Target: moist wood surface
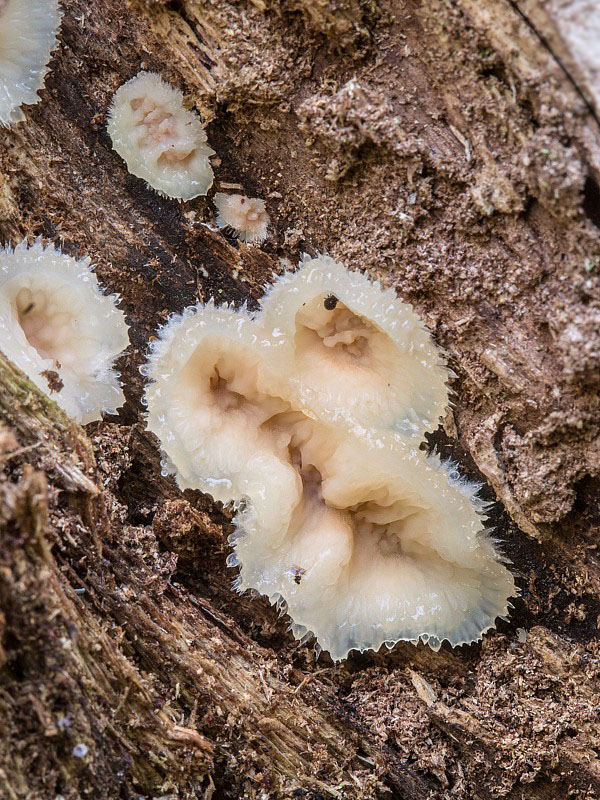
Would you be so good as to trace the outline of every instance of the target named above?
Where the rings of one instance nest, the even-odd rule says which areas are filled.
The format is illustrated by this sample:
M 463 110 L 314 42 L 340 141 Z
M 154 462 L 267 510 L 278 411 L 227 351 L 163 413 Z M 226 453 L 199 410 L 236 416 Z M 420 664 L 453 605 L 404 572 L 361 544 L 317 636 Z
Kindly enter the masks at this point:
M 1 798 L 308 798 L 591 798 L 600 796 L 598 707 L 600 346 L 600 128 L 586 65 L 561 34 L 561 4 L 499 0 L 316 1 L 67 0 L 59 44 L 40 104 L 26 110 L 27 122 L 0 133 L 0 234 L 5 244 L 41 235 L 75 256 L 91 255 L 103 285 L 121 294 L 133 345 L 119 363 L 128 401 L 118 416 L 81 430 L 9 365 L 0 359 L 0 742 Z M 339 665 L 296 643 L 265 599 L 235 595 L 226 563 L 230 514 L 197 492 L 180 493 L 170 478 L 161 477 L 157 444 L 144 432 L 140 368 L 149 339 L 168 316 L 201 298 L 256 305 L 270 276 L 305 253 L 326 252 L 394 287 L 425 318 L 456 373 L 453 410 L 427 444 L 456 461 L 494 503 L 492 519 L 522 589 L 510 619 L 480 645 L 438 652 L 400 644 L 390 653 L 354 655 Z M 106 113 L 113 91 L 142 68 L 156 71 L 180 88 L 208 122 L 209 143 L 217 152 L 215 191 L 235 185 L 267 201 L 273 229 L 263 248 L 245 246 L 216 232 L 210 198 L 181 204 L 160 197 L 127 172 L 106 134 Z

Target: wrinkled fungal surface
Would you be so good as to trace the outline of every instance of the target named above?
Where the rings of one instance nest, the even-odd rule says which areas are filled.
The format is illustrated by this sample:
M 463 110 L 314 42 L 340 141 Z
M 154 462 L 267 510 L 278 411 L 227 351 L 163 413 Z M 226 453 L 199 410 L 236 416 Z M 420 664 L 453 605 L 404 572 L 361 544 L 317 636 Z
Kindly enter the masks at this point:
M 237 508 L 229 565 L 241 567 L 235 586 L 241 591 L 253 588 L 290 615 L 293 634 L 300 639 L 313 635 L 335 660 L 346 657 L 350 649 L 375 649 L 402 640 L 426 642 L 436 650 L 445 639 L 454 645 L 475 641 L 509 611 L 509 597 L 515 594 L 514 580 L 483 528 L 484 505 L 476 498 L 477 487 L 461 480 L 455 469 L 417 449 L 423 431 L 435 424 L 447 403 L 446 372 L 434 343 L 416 315 L 392 293 L 325 257 L 305 262 L 295 274 L 282 276 L 267 296 L 261 312 L 253 317 L 244 309 L 199 305 L 173 317 L 161 332 L 143 372 L 152 379 L 146 390 L 149 429 L 158 436 L 165 454 L 164 472 L 174 472 L 181 488 L 198 488 Z
M 350 272 L 329 257 L 321 256 L 314 259 L 306 258 L 297 272 L 284 274 L 272 287 L 263 302 L 263 324 L 278 341 L 276 370 L 284 376 L 295 403 L 309 414 L 343 425 L 378 431 L 395 432 L 404 437 L 421 439 L 424 432 L 436 427 L 448 403 L 447 381 L 449 373 L 440 354 L 423 323 L 408 304 L 401 302 L 392 288 L 385 290 L 357 271 Z
M 200 488 L 224 503 L 250 496 L 256 497 L 270 471 L 274 477 L 275 465 L 272 437 L 263 428 L 264 423 L 272 417 L 289 409 L 288 402 L 268 394 L 269 379 L 266 374 L 264 352 L 271 344 L 261 339 L 259 328 L 245 311 L 237 311 L 209 303 L 173 317 L 154 344 L 150 364 L 141 370 L 152 377 L 153 383 L 147 388 L 148 426 L 158 437 L 181 488 Z
M 113 362 L 129 343 L 123 312 L 116 308 L 117 296 L 104 295 L 88 258 L 76 260 L 50 245 L 44 246 L 39 238 L 30 248 L 25 240 L 12 249 L 0 249 L 0 338 L 2 350 L 38 387 L 51 396 L 73 419 L 83 424 L 100 419 L 103 411 L 113 413 L 124 403 L 124 397 Z
M 209 158 L 215 153 L 206 142 L 206 133 L 199 116 L 183 107 L 183 92 L 163 81 L 158 74 L 141 72 L 117 90 L 113 98 L 109 114 L 108 129 L 114 148 L 126 163 L 129 172 L 144 180 L 162 195 L 183 200 L 189 200 L 207 193 L 213 182 L 213 173 Z
M 350 649 L 368 650 L 403 639 L 416 643 L 420 638 L 436 650 L 445 638 L 454 645 L 474 641 L 495 624 L 496 617 L 508 614 L 507 599 L 515 590 L 511 573 L 497 559 L 492 540 L 486 538 L 481 529 L 481 508 L 474 499 L 476 487 L 455 482 L 438 462 L 426 460 L 420 452 L 410 448 L 379 451 L 350 436 L 336 436 L 331 429 L 305 419 L 289 429 L 290 462 L 295 465 L 303 483 L 300 498 L 294 505 L 289 523 L 276 539 L 267 536 L 252 502 L 242 507 L 237 520 L 239 531 L 232 535 L 236 550 L 232 563 L 240 562 L 239 590 L 254 588 L 289 613 L 296 638 L 315 634 L 319 645 L 335 659 L 345 658 Z
M 57 35 L 62 13 L 57 0 L 0 0 L 0 125 L 9 125 L 23 120 L 24 116 L 21 105 L 39 103 L 38 91 L 43 87 L 51 54 L 57 43 Z
M 219 192 L 214 195 L 214 202 L 218 212 L 217 221 L 218 227 L 231 229 L 240 240 L 246 242 L 260 242 L 266 239 L 269 220 L 265 202 L 258 198 L 249 198 L 241 194 L 229 195 Z

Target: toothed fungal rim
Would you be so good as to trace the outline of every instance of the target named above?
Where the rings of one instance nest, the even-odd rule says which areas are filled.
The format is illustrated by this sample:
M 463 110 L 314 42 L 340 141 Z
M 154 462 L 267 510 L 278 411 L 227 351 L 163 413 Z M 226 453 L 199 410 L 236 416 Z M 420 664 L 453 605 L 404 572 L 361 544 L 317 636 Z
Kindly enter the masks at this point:
M 224 307 L 216 308 L 212 302 L 187 309 L 182 315 L 174 316 L 152 344 L 150 359 L 141 372 L 153 379 L 146 388 L 147 426 L 159 439 L 180 488 L 196 488 L 211 494 L 215 499 L 225 503 L 238 502 L 252 496 L 255 507 L 263 509 L 262 524 L 265 529 L 278 530 L 296 498 L 299 481 L 295 471 L 278 456 L 273 438 L 262 426 L 271 418 L 290 409 L 287 401 L 269 394 L 269 378 L 265 369 L 263 352 L 270 348 L 270 342 L 264 340 L 263 333 L 246 311 Z M 269 504 L 267 495 L 261 487 L 275 480 L 281 492 L 291 492 L 290 499 L 280 507 Z
M 409 305 L 399 300 L 393 289 L 385 289 L 358 271 L 350 271 L 329 257 L 322 255 L 313 259 L 305 256 L 297 272 L 285 272 L 268 291 L 262 303 L 262 321 L 268 332 L 278 342 L 276 371 L 283 376 L 295 404 L 309 415 L 355 430 L 359 434 L 366 430 L 397 435 L 404 439 L 421 440 L 425 431 L 435 429 L 448 404 L 447 383 L 450 373 L 424 324 Z
M 69 416 L 83 424 L 100 419 L 103 411 L 115 413 L 125 400 L 113 362 L 129 343 L 123 312 L 117 309 L 118 295 L 104 295 L 87 258 L 76 260 L 38 238 L 30 248 L 25 240 L 13 248 L 0 249 L 0 339 L 3 352 L 43 391 L 54 399 Z
M 241 194 L 231 195 L 219 192 L 214 195 L 213 201 L 218 212 L 216 223 L 219 228 L 230 228 L 242 242 L 261 242 L 266 238 L 269 220 L 264 200 L 256 198 L 249 198 Z
M 483 531 L 482 506 L 475 498 L 476 486 L 463 482 L 455 483 L 439 460 L 425 458 L 421 452 L 404 446 L 403 452 L 376 448 L 370 443 L 342 437 L 332 449 L 333 430 L 307 420 L 311 432 L 298 447 L 302 455 L 302 471 L 308 473 L 300 502 L 295 505 L 289 527 L 278 541 L 264 535 L 251 502 L 239 511 L 234 521 L 237 529 L 231 538 L 236 557 L 228 562 L 240 567 L 236 590 L 255 589 L 290 616 L 294 635 L 301 639 L 313 635 L 334 660 L 345 658 L 351 649 L 363 651 L 402 641 L 423 641 L 436 650 L 446 640 L 454 647 L 477 640 L 509 611 L 508 597 L 515 595 L 514 578 L 498 557 L 492 538 Z
M 27 104 L 32 105 L 39 102 L 38 91 L 43 87 L 51 55 L 57 44 L 57 35 L 61 20 L 62 13 L 57 0 L 6 0 L 0 3 L 0 124 L 7 126 L 21 121 L 25 118 L 21 106 Z
M 207 193 L 213 182 L 213 172 L 209 158 L 216 153 L 206 144 L 207 136 L 203 125 L 197 114 L 184 108 L 182 91 L 164 82 L 159 75 L 148 72 L 140 72 L 116 91 L 111 104 L 108 120 L 108 131 L 115 150 L 124 160 L 130 173 L 146 181 L 151 187 L 164 196 L 182 200 L 189 200 Z
M 268 296 L 263 311 L 253 317 L 245 309 L 217 308 L 212 301 L 174 317 L 162 330 L 143 371 L 151 380 L 146 391 L 149 429 L 158 435 L 167 458 L 164 469 L 175 470 L 179 486 L 198 488 L 235 507 L 235 533 L 229 538 L 234 550 L 227 563 L 241 568 L 234 587 L 266 595 L 279 610 L 290 614 L 292 634 L 303 642 L 315 634 L 318 645 L 340 660 L 352 649 L 374 649 L 400 641 L 425 642 L 436 650 L 444 640 L 455 646 L 477 640 L 510 610 L 509 597 L 516 595 L 514 580 L 482 525 L 486 507 L 476 496 L 478 487 L 461 479 L 455 466 L 424 455 L 418 448 L 418 433 L 407 426 L 371 424 L 366 413 L 330 416 L 327 406 L 312 403 L 299 391 L 290 351 L 294 343 L 284 331 L 294 327 L 302 302 L 301 287 L 292 285 L 292 301 L 284 290 L 294 279 L 286 274 Z M 430 355 L 435 384 L 436 411 L 426 408 L 419 426 L 444 411 L 447 372 L 423 325 L 411 310 L 362 276 L 340 275 L 341 266 L 320 257 L 320 270 L 337 277 L 335 304 L 319 280 L 309 282 L 308 305 L 315 297 L 328 313 L 343 303 L 351 315 L 361 314 L 361 335 L 400 307 L 404 329 L 413 342 L 406 348 L 392 324 L 394 347 L 409 364 Z M 352 346 L 356 322 L 323 332 Z M 396 401 L 390 420 L 397 420 L 402 408 Z

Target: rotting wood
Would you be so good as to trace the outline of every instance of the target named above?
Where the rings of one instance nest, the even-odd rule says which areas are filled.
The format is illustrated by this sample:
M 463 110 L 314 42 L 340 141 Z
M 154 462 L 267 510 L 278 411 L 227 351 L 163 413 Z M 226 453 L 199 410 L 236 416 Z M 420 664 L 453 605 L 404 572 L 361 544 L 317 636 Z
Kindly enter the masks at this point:
M 128 401 L 118 420 L 91 426 L 86 436 L 8 365 L 0 360 L 0 469 L 0 719 L 0 787 L 9 798 L 149 797 L 284 798 L 291 796 L 361 798 L 551 798 L 600 796 L 595 709 L 598 704 L 598 376 L 594 323 L 599 301 L 600 148 L 597 123 L 551 52 L 568 61 L 548 34 L 549 50 L 516 10 L 519 5 L 534 26 L 559 25 L 553 4 L 460 0 L 381 3 L 277 2 L 68 0 L 59 49 L 39 105 L 27 110 L 27 123 L 0 133 L 0 231 L 5 241 L 42 234 L 75 255 L 91 254 L 103 284 L 122 295 L 133 344 L 121 364 Z M 394 286 L 426 317 L 457 373 L 455 410 L 431 441 L 502 502 L 492 515 L 523 590 L 512 617 L 479 646 L 438 653 L 401 644 L 392 653 L 355 655 L 339 666 L 296 644 L 264 600 L 235 596 L 225 564 L 229 515 L 204 496 L 179 490 L 160 474 L 158 451 L 142 427 L 139 372 L 147 342 L 167 316 L 201 297 L 254 305 L 282 256 L 294 263 L 303 250 L 325 250 Z M 202 224 L 215 218 L 204 198 L 182 206 L 158 197 L 127 173 L 106 135 L 104 120 L 112 92 L 143 65 L 182 87 L 209 122 L 209 140 L 218 152 L 217 179 L 267 199 L 275 230 L 263 249 L 241 246 Z M 348 103 L 350 81 L 355 81 L 357 102 Z

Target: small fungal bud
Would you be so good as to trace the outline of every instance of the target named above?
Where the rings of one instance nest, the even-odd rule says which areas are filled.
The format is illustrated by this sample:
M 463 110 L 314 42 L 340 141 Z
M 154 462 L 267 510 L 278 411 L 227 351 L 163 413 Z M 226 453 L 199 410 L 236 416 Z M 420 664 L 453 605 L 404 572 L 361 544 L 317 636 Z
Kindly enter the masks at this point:
M 20 106 L 39 102 L 38 92 L 43 86 L 51 54 L 57 44 L 57 34 L 62 14 L 57 0 L 0 0 L 0 124 L 5 126 L 24 120 L 24 115 Z
M 435 428 L 448 403 L 447 379 L 449 374 L 441 355 L 424 325 L 408 304 L 401 302 L 391 288 L 386 290 L 357 271 L 351 272 L 328 257 L 321 256 L 314 259 L 306 259 L 297 272 L 284 273 L 275 283 L 263 301 L 263 322 L 269 331 L 278 331 L 277 372 L 287 382 L 296 402 L 308 413 L 343 425 L 397 433 L 406 438 L 420 438 L 425 431 Z
M 229 195 L 222 193 L 215 193 L 214 203 L 218 211 L 217 224 L 219 228 L 230 227 L 243 242 L 261 242 L 266 238 L 269 221 L 269 217 L 266 211 L 265 201 L 257 198 L 249 198 L 241 194 Z
M 116 308 L 117 296 L 104 295 L 90 266 L 90 258 L 76 260 L 50 245 L 44 247 L 39 238 L 30 248 L 25 240 L 13 249 L 0 249 L 0 339 L 3 352 L 43 391 L 50 395 L 67 414 L 82 424 L 99 419 L 103 410 L 112 413 L 124 403 L 124 396 L 113 366 L 114 359 L 128 346 L 128 335 L 123 313 Z
M 144 180 L 162 195 L 183 200 L 190 200 L 200 195 L 205 195 L 213 182 L 213 172 L 209 159 L 215 152 L 206 144 L 207 136 L 201 120 L 195 113 L 184 108 L 182 92 L 166 83 L 158 74 L 141 72 L 117 90 L 113 98 L 108 119 L 108 130 L 115 150 L 124 160 L 130 173 Z

